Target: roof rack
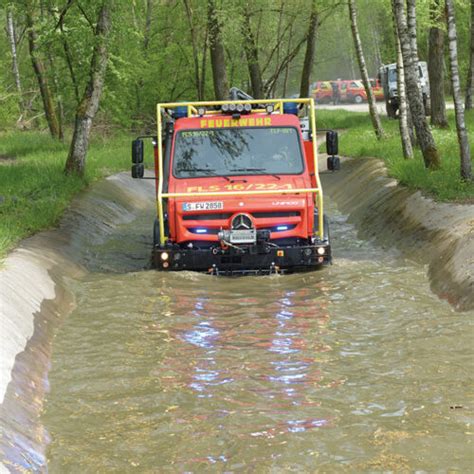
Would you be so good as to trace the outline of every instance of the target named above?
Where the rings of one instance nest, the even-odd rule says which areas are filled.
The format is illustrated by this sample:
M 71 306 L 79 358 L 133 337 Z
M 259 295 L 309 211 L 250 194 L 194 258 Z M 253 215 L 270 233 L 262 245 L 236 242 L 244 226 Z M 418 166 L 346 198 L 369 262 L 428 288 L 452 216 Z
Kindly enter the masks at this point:
M 252 108 L 245 113 L 268 113 L 268 106 L 273 105 L 272 113 L 294 113 L 289 111 L 285 104 L 296 104 L 297 108 L 306 106 L 310 109 L 315 106 L 313 99 L 307 98 L 296 98 L 294 99 L 263 99 L 241 100 L 208 101 L 196 102 L 179 102 L 158 104 L 158 112 L 159 116 L 163 110 L 170 115 L 174 115 L 170 110 L 180 109 L 179 118 L 186 118 L 198 117 L 205 114 L 201 113 L 204 109 L 206 115 L 215 115 L 223 113 L 222 106 L 238 105 L 241 104 L 244 106 L 248 103 Z

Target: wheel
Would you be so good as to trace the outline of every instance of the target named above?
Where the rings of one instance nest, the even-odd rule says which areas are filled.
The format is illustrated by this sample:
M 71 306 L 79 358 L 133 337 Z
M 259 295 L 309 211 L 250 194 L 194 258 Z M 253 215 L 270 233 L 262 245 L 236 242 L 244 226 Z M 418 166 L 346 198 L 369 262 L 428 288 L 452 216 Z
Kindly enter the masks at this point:
M 425 115 L 427 116 L 431 116 L 431 99 L 426 97 L 426 95 L 423 95 L 423 100 L 425 111 Z
M 357 104 L 361 104 L 363 101 L 363 97 L 359 95 L 356 95 L 354 98 L 354 102 Z
M 160 227 L 158 219 L 155 219 L 153 229 L 153 245 L 154 247 L 158 245 L 160 245 Z M 166 217 L 165 216 L 164 227 L 164 232 L 165 236 L 169 236 L 169 230 L 168 221 Z
M 395 119 L 396 117 L 396 116 L 398 108 L 396 105 L 388 102 L 386 102 L 386 107 L 387 117 Z
M 159 245 L 160 239 L 160 228 L 158 219 L 155 219 L 153 229 L 153 245 L 154 247 L 158 245 Z
M 326 242 L 330 243 L 330 231 L 329 226 L 328 219 L 326 214 L 324 214 L 323 219 L 323 227 L 324 225 L 323 234 L 323 240 L 328 241 Z M 314 214 L 314 232 L 317 233 L 319 229 L 319 225 L 318 214 L 317 209 Z

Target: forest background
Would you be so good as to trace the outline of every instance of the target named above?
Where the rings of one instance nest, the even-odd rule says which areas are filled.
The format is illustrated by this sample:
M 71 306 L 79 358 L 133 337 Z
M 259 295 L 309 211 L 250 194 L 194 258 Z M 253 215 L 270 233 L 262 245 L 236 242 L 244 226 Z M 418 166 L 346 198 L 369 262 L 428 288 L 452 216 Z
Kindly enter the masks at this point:
M 210 54 L 209 3 L 214 5 L 221 33 L 228 84 L 253 93 L 249 72 L 249 63 L 257 61 L 261 73 L 263 89 L 260 95 L 268 97 L 285 97 L 299 93 L 305 55 L 307 34 L 313 3 L 316 11 L 316 22 L 314 59 L 310 73 L 310 83 L 318 80 L 360 78 L 351 32 L 347 4 L 345 0 L 221 0 L 113 0 L 111 11 L 107 71 L 95 127 L 103 130 L 117 127 L 129 130 L 150 129 L 155 120 L 156 102 L 215 98 Z M 0 35 L 0 127 L 46 128 L 43 106 L 29 51 L 28 28 L 34 27 L 36 35 L 36 55 L 43 63 L 45 76 L 52 94 L 58 119 L 66 130 L 73 123 L 77 106 L 89 78 L 91 57 L 96 39 L 94 32 L 100 2 L 93 0 L 18 0 L 13 2 L 4 0 L 0 5 L 0 22 L 7 27 L 7 11 L 11 12 L 15 33 L 21 93 L 17 88 L 12 70 L 12 55 L 8 35 Z M 380 65 L 396 61 L 396 50 L 390 0 L 357 0 L 359 30 L 369 73 L 374 78 Z M 470 0 L 455 0 L 460 72 L 463 90 L 468 79 L 470 52 Z M 434 0 L 417 0 L 417 41 L 420 60 L 428 60 L 428 38 L 431 24 L 430 5 Z M 449 94 L 450 84 L 448 75 L 444 88 Z

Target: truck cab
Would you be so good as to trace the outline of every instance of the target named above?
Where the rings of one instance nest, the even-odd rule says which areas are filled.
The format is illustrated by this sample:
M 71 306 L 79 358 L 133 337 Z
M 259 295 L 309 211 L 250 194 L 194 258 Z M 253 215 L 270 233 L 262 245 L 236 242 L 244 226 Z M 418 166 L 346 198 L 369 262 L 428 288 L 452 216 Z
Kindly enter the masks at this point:
M 382 86 L 386 105 L 387 116 L 391 118 L 396 118 L 399 107 L 397 73 L 397 63 L 393 63 L 380 67 L 378 77 Z M 422 94 L 426 115 L 431 115 L 431 110 L 430 89 L 427 62 L 421 61 L 418 63 L 419 83 Z
M 281 273 L 313 269 L 332 261 L 327 221 L 323 212 L 323 196 L 318 170 L 313 99 L 234 101 L 158 104 L 158 133 L 155 148 L 155 173 L 157 206 L 152 257 L 154 267 L 162 271 L 192 270 L 218 274 L 258 274 Z M 144 177 L 143 143 L 138 138 L 132 145 L 132 177 Z M 338 168 L 337 135 L 329 132 L 330 168 Z M 299 106 L 307 106 L 310 116 L 305 119 L 298 118 Z

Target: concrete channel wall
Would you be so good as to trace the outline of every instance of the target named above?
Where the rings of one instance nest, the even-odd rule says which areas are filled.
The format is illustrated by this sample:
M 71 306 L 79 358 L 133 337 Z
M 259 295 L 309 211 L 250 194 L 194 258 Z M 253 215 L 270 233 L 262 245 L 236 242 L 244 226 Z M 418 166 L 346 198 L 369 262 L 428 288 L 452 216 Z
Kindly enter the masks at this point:
M 334 201 L 341 212 L 350 215 L 350 221 L 355 224 L 362 238 L 376 239 L 381 245 L 397 247 L 407 256 L 427 265 L 431 288 L 440 298 L 446 299 L 459 311 L 474 309 L 474 205 L 437 203 L 417 192 L 398 185 L 396 180 L 387 177 L 386 169 L 380 160 L 372 159 L 345 159 L 342 165 L 342 170 L 336 173 L 326 174 L 323 178 L 323 187 L 326 194 Z
M 93 246 L 106 241 L 120 224 L 132 222 L 141 210 L 152 209 L 154 197 L 154 182 L 132 180 L 127 174 L 121 173 L 95 185 L 76 199 L 57 230 L 41 233 L 26 240 L 7 257 L 0 272 L 0 472 L 46 471 L 45 449 L 49 438 L 39 420 L 45 394 L 48 389 L 48 375 L 53 338 L 58 327 L 74 306 L 74 298 L 69 283 L 91 269 L 100 269 L 94 263 Z M 474 308 L 473 258 L 474 254 L 474 206 L 437 204 L 417 193 L 399 187 L 394 180 L 387 178 L 383 165 L 378 160 L 345 160 L 339 173 L 323 173 L 322 179 L 325 192 L 341 211 L 350 215 L 364 237 L 375 238 L 383 245 L 395 245 L 414 258 L 426 263 L 433 290 L 440 296 L 447 299 L 460 311 Z
M 94 266 L 94 255 L 90 251 L 92 246 L 106 241 L 118 225 L 133 221 L 140 210 L 152 207 L 154 198 L 154 185 L 152 181 L 136 181 L 121 173 L 95 185 L 76 199 L 62 220 L 58 229 L 40 233 L 23 241 L 4 261 L 0 271 L 0 472 L 46 472 L 45 449 L 48 443 L 48 436 L 39 421 L 45 395 L 48 390 L 48 375 L 52 342 L 57 329 L 66 316 L 74 307 L 74 297 L 70 289 L 70 282 L 78 278 Z

